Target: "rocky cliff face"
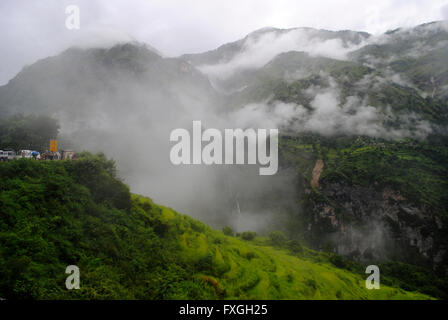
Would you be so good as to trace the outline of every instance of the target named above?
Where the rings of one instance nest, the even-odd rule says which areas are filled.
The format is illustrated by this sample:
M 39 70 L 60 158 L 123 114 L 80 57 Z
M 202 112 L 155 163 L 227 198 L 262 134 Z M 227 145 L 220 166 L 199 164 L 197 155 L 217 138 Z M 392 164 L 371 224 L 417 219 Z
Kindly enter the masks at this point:
M 411 199 L 407 199 L 398 192 L 387 187 L 383 188 L 365 187 L 335 182 L 330 183 L 321 183 L 320 190 L 315 190 L 309 200 L 309 222 L 307 226 L 307 236 L 309 240 L 321 249 L 331 249 L 340 254 L 362 261 L 396 259 L 410 263 L 429 265 L 434 268 L 442 267 L 447 261 L 447 222 L 434 214 L 427 208 L 415 205 Z

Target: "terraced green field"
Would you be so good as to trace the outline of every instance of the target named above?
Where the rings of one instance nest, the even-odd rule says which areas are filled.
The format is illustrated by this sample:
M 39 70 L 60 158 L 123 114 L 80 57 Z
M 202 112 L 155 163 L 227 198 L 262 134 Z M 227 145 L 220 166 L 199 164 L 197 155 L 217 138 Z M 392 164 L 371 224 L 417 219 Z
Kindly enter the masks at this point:
M 417 293 L 405 292 L 404 290 L 383 286 L 378 290 L 368 290 L 365 286 L 365 280 L 360 276 L 333 266 L 328 262 L 329 254 L 320 253 L 304 248 L 302 252 L 294 254 L 289 250 L 277 248 L 269 245 L 269 240 L 264 238 L 256 238 L 250 241 L 245 241 L 236 237 L 226 236 L 220 232 L 200 224 L 200 231 L 194 231 L 198 226 L 197 222 L 186 216 L 177 214 L 165 207 L 161 207 L 160 220 L 169 226 L 173 237 L 177 237 L 180 245 L 179 256 L 187 263 L 193 265 L 203 265 L 203 269 L 193 276 L 215 289 L 210 294 L 209 298 L 241 299 L 428 299 L 428 296 Z M 134 201 L 140 205 L 150 200 L 134 195 Z M 189 296 L 180 296 L 174 298 L 186 298 Z

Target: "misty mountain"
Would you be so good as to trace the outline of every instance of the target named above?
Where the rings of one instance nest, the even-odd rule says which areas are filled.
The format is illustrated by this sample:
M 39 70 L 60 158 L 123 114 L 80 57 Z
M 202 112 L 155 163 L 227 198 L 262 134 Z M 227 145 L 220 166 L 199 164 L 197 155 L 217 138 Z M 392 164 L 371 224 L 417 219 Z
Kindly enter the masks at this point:
M 186 54 L 181 57 L 188 61 L 207 74 L 218 89 L 225 92 L 234 92 L 245 86 L 247 81 L 255 76 L 253 72 L 262 67 L 277 55 L 289 51 L 308 51 L 319 56 L 334 57 L 340 58 L 345 55 L 345 51 L 358 46 L 371 36 L 367 33 L 350 31 L 331 31 L 306 28 L 279 29 L 275 28 L 264 28 L 251 33 L 241 40 L 223 45 L 215 50 L 197 54 Z
M 399 74 L 405 79 L 409 81 L 408 85 L 413 85 L 424 94 L 434 97 L 446 98 L 448 93 L 448 69 L 447 65 L 448 57 L 448 22 L 432 22 L 415 27 L 411 29 L 398 29 L 388 32 L 380 37 L 377 41 L 351 53 L 351 58 L 366 65 L 370 65 L 385 71 L 390 70 Z
M 81 150 L 103 151 L 118 162 L 120 174 L 135 192 L 141 193 L 214 226 L 232 225 L 236 231 L 254 230 L 264 232 L 281 229 L 291 237 L 306 241 L 318 249 L 326 248 L 356 259 L 389 259 L 396 257 L 404 261 L 438 267 L 447 260 L 448 242 L 446 238 L 447 164 L 446 126 L 448 122 L 447 85 L 447 24 L 439 22 L 408 29 L 395 30 L 380 36 L 351 31 L 336 32 L 306 28 L 283 29 L 267 28 L 256 31 L 237 41 L 204 53 L 184 55 L 178 58 L 165 58 L 155 50 L 137 43 L 119 44 L 109 48 L 70 49 L 26 67 L 6 85 L 0 88 L 0 116 L 18 113 L 51 115 L 60 121 L 60 146 Z M 192 120 L 201 120 L 205 127 L 222 128 L 279 128 L 282 135 L 279 148 L 281 170 L 275 177 L 257 177 L 251 168 L 193 166 L 177 167 L 169 163 L 169 133 L 176 128 L 190 128 Z
M 139 100 L 149 104 L 161 97 L 160 90 L 167 94 L 162 98 L 171 97 L 170 103 L 174 106 L 179 106 L 181 94 L 187 95 L 190 101 L 211 99 L 214 93 L 207 79 L 193 67 L 184 61 L 176 58 L 162 58 L 159 54 L 143 45 L 136 43 L 128 43 L 107 48 L 84 49 L 76 48 L 71 48 L 56 56 L 43 59 L 30 66 L 26 66 L 19 74 L 6 85 L 0 88 L 1 106 L 0 111 L 3 115 L 20 112 L 28 113 L 33 112 L 57 113 L 63 111 L 76 110 L 76 114 L 92 112 L 91 103 L 100 103 L 112 107 L 114 100 L 126 97 L 128 111 L 137 111 L 131 108 L 138 107 Z M 132 91 L 136 85 L 144 89 L 145 95 L 134 96 Z M 179 86 L 183 89 L 180 93 Z
M 213 115 L 226 111 L 231 119 L 235 110 L 239 110 L 252 103 L 266 104 L 268 112 L 264 118 L 270 118 L 278 102 L 292 104 L 295 111 L 286 118 L 313 118 L 322 97 L 336 102 L 339 106 L 338 112 L 343 118 L 364 111 L 368 120 L 383 129 L 379 130 L 360 130 L 356 133 L 380 136 L 426 135 L 447 123 L 447 104 L 445 98 L 447 72 L 446 68 L 448 37 L 446 24 L 439 22 L 404 30 L 397 30 L 375 37 L 363 32 L 318 30 L 310 28 L 281 29 L 271 28 L 260 29 L 235 42 L 223 45 L 215 50 L 199 54 L 184 55 L 179 58 L 163 58 L 156 50 L 137 43 L 122 44 L 109 48 L 86 49 L 72 48 L 56 56 L 44 59 L 26 67 L 6 85 L 0 88 L 0 114 L 27 113 L 46 113 L 58 117 L 65 128 L 83 126 L 88 129 L 101 127 L 100 117 L 115 121 L 123 120 L 123 111 L 128 109 L 125 119 L 139 113 L 141 123 L 151 107 L 158 111 L 163 108 L 163 115 L 156 111 L 159 117 L 176 118 L 179 114 L 202 117 L 212 109 Z M 314 130 L 300 121 L 293 123 L 282 118 L 273 123 L 289 131 Z M 351 128 L 339 130 L 335 127 L 334 132 L 350 133 Z M 401 130 L 405 122 L 406 131 Z
M 354 44 L 356 45 L 369 38 L 370 34 L 363 32 L 357 32 L 348 30 L 340 31 L 335 31 L 321 30 L 310 28 L 300 28 L 280 29 L 271 27 L 267 27 L 255 31 L 249 34 L 244 38 L 237 41 L 225 44 L 214 50 L 196 54 L 185 54 L 180 57 L 196 65 L 218 64 L 229 61 L 242 52 L 254 42 L 258 41 L 268 34 L 272 34 L 278 37 L 293 32 L 303 33 L 312 39 L 317 41 L 336 40 L 340 40 L 343 44 L 344 48 Z
M 320 94 L 330 93 L 343 109 L 345 104 L 347 113 L 355 113 L 363 110 L 385 129 L 373 135 L 402 136 L 403 132 L 383 133 L 402 128 L 404 123 L 420 137 L 434 130 L 438 130 L 447 123 L 447 105 L 445 96 L 447 38 L 446 23 L 436 22 L 411 29 L 392 31 L 380 36 L 373 37 L 368 34 L 349 31 L 336 32 L 306 28 L 284 29 L 265 28 L 255 32 L 238 41 L 221 46 L 215 50 L 200 54 L 184 55 L 183 58 L 192 63 L 209 77 L 215 88 L 227 95 L 229 107 L 238 109 L 250 103 L 266 103 L 270 105 L 269 110 L 277 101 L 292 103 L 299 108 L 301 112 L 316 110 L 310 103 Z M 299 122 L 292 131 L 299 131 L 298 125 L 308 131 L 307 125 Z M 346 105 L 351 100 L 357 100 L 354 109 Z M 348 134 L 354 130 L 345 130 L 333 130 Z M 371 130 L 366 130 L 362 132 L 371 135 Z M 430 128 L 429 122 L 438 126 Z
M 319 98 L 324 99 L 323 104 L 340 105 L 337 109 L 327 111 L 343 117 L 366 123 L 356 133 L 378 136 L 400 136 L 407 135 L 424 136 L 433 130 L 440 130 L 439 125 L 443 126 L 447 124 L 447 107 L 446 100 L 421 94 L 417 88 L 399 81 L 380 70 L 351 61 L 343 61 L 322 57 L 313 57 L 303 52 L 288 52 L 280 54 L 261 68 L 239 78 L 243 89 L 231 94 L 229 98 L 233 107 L 240 108 L 250 103 L 259 103 L 267 105 L 266 109 L 274 113 L 278 106 L 278 101 L 294 106 L 297 110 L 289 116 L 308 120 L 288 123 L 287 127 L 295 132 L 311 130 L 324 134 L 328 134 L 319 126 L 315 128 L 307 127 L 311 119 L 317 119 L 316 115 L 322 110 Z M 346 123 L 339 122 L 329 133 L 355 133 L 354 128 L 346 128 Z M 370 130 L 373 122 L 383 129 L 374 131 Z M 399 132 L 405 127 L 415 133 Z M 236 79 L 232 78 L 232 83 L 237 83 Z M 356 118 L 357 113 L 360 117 Z
M 172 192 L 182 193 L 190 184 L 189 179 L 177 178 L 177 183 L 173 182 L 177 175 L 169 162 L 169 134 L 174 128 L 190 126 L 192 120 L 198 119 L 213 108 L 219 109 L 220 101 L 216 92 L 211 86 L 207 77 L 183 60 L 176 58 L 164 58 L 150 48 L 138 43 L 125 43 L 106 48 L 71 48 L 56 56 L 43 59 L 25 68 L 6 85 L 0 88 L 0 114 L 5 117 L 16 113 L 49 115 L 59 120 L 61 131 L 59 136 L 60 148 L 65 149 L 103 151 L 118 161 L 122 174 L 134 189 L 146 194 L 151 193 L 157 198 L 168 202 Z

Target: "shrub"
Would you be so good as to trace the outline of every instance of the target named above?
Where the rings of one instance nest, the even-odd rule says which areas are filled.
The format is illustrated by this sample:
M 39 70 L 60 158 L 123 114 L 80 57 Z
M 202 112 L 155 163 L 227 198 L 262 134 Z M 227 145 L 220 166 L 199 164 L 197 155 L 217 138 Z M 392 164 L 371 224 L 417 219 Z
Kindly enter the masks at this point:
M 199 271 L 211 271 L 212 269 L 213 262 L 213 258 L 211 254 L 209 253 L 207 253 L 198 260 L 196 264 L 196 269 Z
M 339 255 L 334 255 L 330 258 L 330 262 L 335 266 L 339 268 L 348 268 L 348 267 L 344 258 Z
M 282 246 L 286 244 L 287 238 L 285 234 L 283 232 L 279 231 L 274 231 L 269 234 L 269 238 L 271 242 L 274 246 Z
M 234 236 L 234 230 L 229 226 L 224 226 L 222 229 L 222 231 L 225 235 L 230 236 Z
M 241 238 L 245 240 L 248 240 L 249 241 L 254 239 L 256 235 L 256 232 L 250 231 L 246 231 L 242 233 L 241 234 Z
M 249 261 L 250 260 L 257 257 L 257 256 L 254 252 L 250 251 L 246 253 L 246 257 Z
M 302 254 L 303 252 L 303 248 L 301 244 L 298 240 L 291 240 L 290 242 L 289 240 L 288 246 L 291 251 L 296 254 Z

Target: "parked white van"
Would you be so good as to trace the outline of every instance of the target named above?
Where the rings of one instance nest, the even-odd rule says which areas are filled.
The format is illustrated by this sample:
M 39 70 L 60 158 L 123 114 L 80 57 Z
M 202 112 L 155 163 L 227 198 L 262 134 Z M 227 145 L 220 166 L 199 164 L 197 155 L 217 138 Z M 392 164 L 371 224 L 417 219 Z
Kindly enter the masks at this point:
M 16 158 L 16 153 L 14 151 L 10 150 L 0 150 L 0 160 L 3 161 L 8 161 L 12 160 Z

